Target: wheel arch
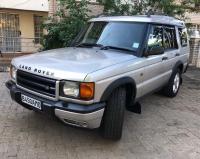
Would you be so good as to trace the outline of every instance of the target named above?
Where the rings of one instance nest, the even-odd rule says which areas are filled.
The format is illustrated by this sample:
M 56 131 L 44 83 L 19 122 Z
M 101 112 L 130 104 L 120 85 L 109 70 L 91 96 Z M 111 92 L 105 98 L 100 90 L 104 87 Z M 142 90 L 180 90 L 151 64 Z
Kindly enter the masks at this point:
M 130 77 L 122 77 L 124 78 L 120 78 L 112 82 L 106 89 L 101 97 L 101 101 L 107 101 L 111 95 L 114 90 L 119 87 L 125 86 L 126 87 L 127 95 L 126 104 L 128 104 L 135 100 L 136 95 L 137 91 L 136 87 L 136 83 L 134 79 Z
M 182 61 L 177 61 L 173 69 L 173 73 L 176 69 L 180 69 L 181 73 L 183 73 L 184 69 L 184 65 Z
M 181 72 L 182 75 L 184 72 L 184 65 L 182 61 L 177 61 L 173 69 L 173 72 L 175 72 L 178 68 Z M 182 78 L 181 76 L 181 78 L 181 85 L 183 81 Z

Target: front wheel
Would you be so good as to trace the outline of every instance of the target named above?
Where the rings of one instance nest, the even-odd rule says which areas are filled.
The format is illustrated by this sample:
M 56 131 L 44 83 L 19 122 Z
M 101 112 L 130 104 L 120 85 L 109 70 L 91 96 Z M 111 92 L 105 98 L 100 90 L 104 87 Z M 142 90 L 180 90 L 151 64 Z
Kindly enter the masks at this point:
M 181 72 L 178 68 L 177 70 L 173 72 L 168 84 L 167 83 L 167 87 L 166 85 L 163 91 L 165 93 L 163 94 L 169 97 L 175 97 L 178 93 L 180 87 L 181 81 L 181 77 L 182 79 L 181 74 Z
M 118 88 L 112 93 L 112 94 L 110 98 L 107 103 L 105 111 L 103 118 L 102 125 L 101 124 L 102 133 L 103 137 L 111 139 L 118 140 L 121 138 L 122 134 L 123 125 L 125 109 L 126 99 L 126 89 L 122 87 Z

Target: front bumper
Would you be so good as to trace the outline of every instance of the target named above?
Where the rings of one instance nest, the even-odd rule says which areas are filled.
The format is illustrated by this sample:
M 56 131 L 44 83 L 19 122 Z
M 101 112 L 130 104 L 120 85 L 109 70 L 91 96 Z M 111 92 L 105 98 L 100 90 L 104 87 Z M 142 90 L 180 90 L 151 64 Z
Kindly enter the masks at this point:
M 10 90 L 11 98 L 24 107 L 31 110 L 37 111 L 48 114 L 52 116 L 56 116 L 57 117 L 65 123 L 68 124 L 76 126 L 81 127 L 92 129 L 97 128 L 100 126 L 104 111 L 105 105 L 105 103 L 100 103 L 89 105 L 83 105 L 71 103 L 69 103 L 62 101 L 53 101 L 37 96 L 34 95 L 28 92 L 18 88 L 16 84 L 12 81 L 11 80 L 6 82 L 6 87 Z M 29 97 L 37 100 L 41 102 L 41 106 L 42 110 L 40 110 L 36 108 L 22 102 L 21 99 L 21 94 L 25 95 Z

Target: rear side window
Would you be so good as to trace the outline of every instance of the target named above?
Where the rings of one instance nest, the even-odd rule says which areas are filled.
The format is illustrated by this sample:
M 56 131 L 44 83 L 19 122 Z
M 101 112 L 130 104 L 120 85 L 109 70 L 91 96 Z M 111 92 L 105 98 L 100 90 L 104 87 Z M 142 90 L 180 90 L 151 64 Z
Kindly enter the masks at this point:
M 175 27 L 171 26 L 165 26 L 164 29 L 163 41 L 165 49 L 178 49 L 176 34 Z
M 149 36 L 148 43 L 148 47 L 149 49 L 157 47 L 163 47 L 163 30 L 162 26 L 152 25 Z
M 178 30 L 181 44 L 182 47 L 186 47 L 187 45 L 188 40 L 187 37 L 187 33 L 186 28 L 179 28 Z

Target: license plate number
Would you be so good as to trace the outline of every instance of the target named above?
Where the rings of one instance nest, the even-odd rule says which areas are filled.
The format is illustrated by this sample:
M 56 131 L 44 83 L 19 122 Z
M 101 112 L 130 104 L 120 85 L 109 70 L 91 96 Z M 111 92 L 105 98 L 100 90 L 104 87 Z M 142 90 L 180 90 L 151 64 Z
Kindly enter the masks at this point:
M 22 94 L 21 96 L 21 100 L 22 102 L 27 104 L 40 110 L 41 110 L 41 102 L 37 100 Z

